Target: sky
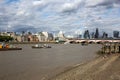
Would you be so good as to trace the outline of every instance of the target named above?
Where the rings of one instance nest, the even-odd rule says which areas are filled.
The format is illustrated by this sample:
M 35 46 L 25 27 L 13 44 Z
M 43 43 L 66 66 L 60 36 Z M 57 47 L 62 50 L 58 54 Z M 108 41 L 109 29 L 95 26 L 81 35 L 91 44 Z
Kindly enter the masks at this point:
M 112 33 L 113 30 L 117 30 L 120 31 L 120 0 L 0 0 L 0 30 L 4 30 L 4 29 L 16 31 L 29 29 L 33 30 L 42 31 L 54 32 L 59 31 L 63 31 L 64 33 L 73 34 L 81 34 L 86 30 L 95 31 L 96 28 L 98 28 L 102 31 L 109 32 L 107 33 Z

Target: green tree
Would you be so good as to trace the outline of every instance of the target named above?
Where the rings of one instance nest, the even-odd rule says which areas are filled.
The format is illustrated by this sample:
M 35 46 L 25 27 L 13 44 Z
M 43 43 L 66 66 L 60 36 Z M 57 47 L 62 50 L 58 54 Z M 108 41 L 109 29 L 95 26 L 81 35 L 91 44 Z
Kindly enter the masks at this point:
M 13 37 L 9 36 L 0 36 L 0 42 L 6 42 L 14 40 L 13 39 Z

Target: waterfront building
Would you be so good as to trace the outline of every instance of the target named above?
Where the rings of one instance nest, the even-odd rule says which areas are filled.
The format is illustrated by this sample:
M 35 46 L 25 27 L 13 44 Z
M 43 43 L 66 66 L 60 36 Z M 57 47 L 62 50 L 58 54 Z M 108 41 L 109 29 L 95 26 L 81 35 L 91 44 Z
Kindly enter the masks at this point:
M 49 41 L 53 41 L 54 39 L 54 37 L 52 33 L 48 33 L 48 39 Z
M 48 32 L 42 32 L 42 33 L 45 37 L 45 41 L 48 41 Z
M 57 36 L 57 40 L 60 41 L 66 41 L 66 39 L 62 31 L 60 31 Z
M 13 32 L 0 32 L 0 35 L 5 36 L 9 36 L 14 37 L 15 33 Z
M 39 40 L 40 41 L 52 41 L 54 38 L 52 33 L 44 32 L 39 32 L 38 34 L 37 32 L 37 36 Z
M 45 36 L 42 32 L 39 32 L 35 35 L 39 38 L 38 39 L 40 42 L 45 41 L 46 37 Z
M 17 34 L 12 38 L 14 38 L 14 42 L 22 42 L 22 38 L 21 35 Z

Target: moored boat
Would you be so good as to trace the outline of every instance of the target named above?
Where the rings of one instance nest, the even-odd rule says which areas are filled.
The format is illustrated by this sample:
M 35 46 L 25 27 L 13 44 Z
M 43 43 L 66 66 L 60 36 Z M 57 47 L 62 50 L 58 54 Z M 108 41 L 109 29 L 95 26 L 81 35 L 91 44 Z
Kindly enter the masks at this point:
M 33 46 L 31 47 L 34 48 L 44 48 L 41 46 L 37 46 L 39 47 Z
M 37 48 L 35 49 L 44 48 L 50 48 L 52 47 L 46 44 L 42 45 L 35 44 L 37 45 L 32 46 L 32 48 Z
M 0 44 L 0 51 L 4 51 L 13 50 L 21 50 L 23 49 L 9 44 L 1 43 Z
M 4 51 L 13 50 L 22 50 L 22 48 L 0 48 L 0 51 Z

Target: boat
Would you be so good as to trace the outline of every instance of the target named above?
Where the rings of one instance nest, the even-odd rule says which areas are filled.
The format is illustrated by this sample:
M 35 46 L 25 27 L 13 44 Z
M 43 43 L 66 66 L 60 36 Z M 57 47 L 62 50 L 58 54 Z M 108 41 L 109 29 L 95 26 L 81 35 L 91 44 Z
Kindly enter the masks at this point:
M 53 48 L 50 46 L 44 46 L 44 48 Z
M 32 48 L 51 48 L 51 46 L 40 47 L 32 46 Z
M 22 48 L 17 47 L 10 44 L 2 43 L 0 43 L 0 51 L 4 51 L 13 50 L 22 50 Z
M 32 48 L 37 48 L 35 49 L 40 48 L 50 48 L 52 47 L 46 44 L 42 45 L 35 44 L 37 45 L 32 46 Z
M 22 48 L 0 48 L 0 51 L 4 51 L 15 50 L 22 50 Z
M 34 48 L 44 48 L 41 46 L 37 46 L 39 47 L 33 46 L 31 47 Z

